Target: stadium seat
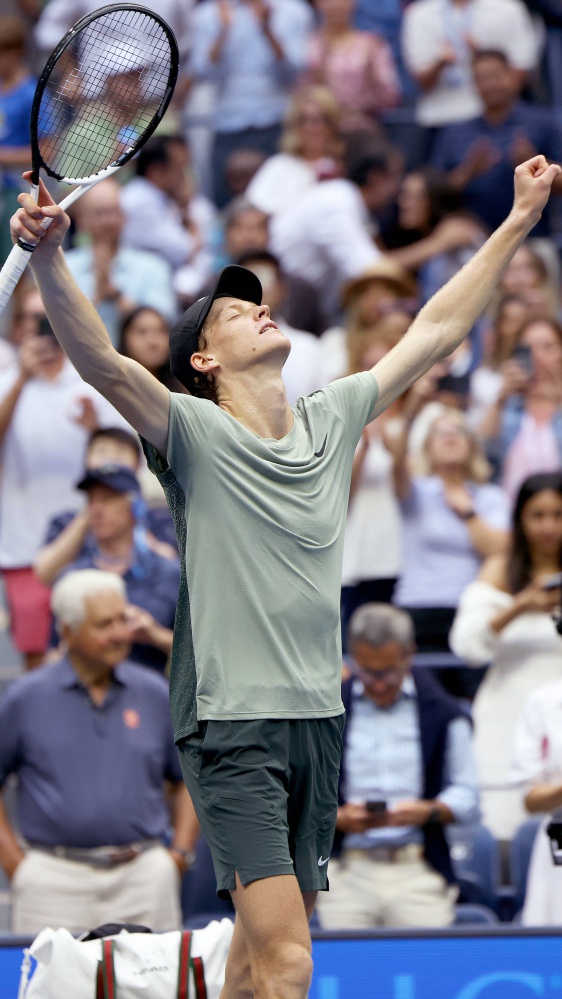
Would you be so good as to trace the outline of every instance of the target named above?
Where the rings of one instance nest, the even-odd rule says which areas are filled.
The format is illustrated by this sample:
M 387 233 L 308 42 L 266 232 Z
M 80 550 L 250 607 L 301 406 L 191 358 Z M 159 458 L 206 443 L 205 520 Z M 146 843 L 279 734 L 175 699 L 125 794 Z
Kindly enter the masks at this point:
M 182 883 L 182 908 L 184 924 L 189 929 L 198 928 L 213 919 L 218 919 L 234 914 L 234 909 L 231 902 L 218 898 L 216 894 L 216 882 L 210 850 L 207 842 L 202 835 L 197 842 L 196 851 L 196 860 L 185 876 Z
M 453 869 L 461 890 L 460 902 L 484 906 L 499 914 L 500 865 L 498 844 L 491 832 L 482 824 L 467 826 L 452 824 L 445 829 L 449 845 Z
M 459 904 L 455 906 L 455 925 L 497 924 L 499 922 L 497 914 L 491 909 L 483 905 L 465 903 L 467 904 Z
M 523 823 L 516 832 L 510 843 L 509 854 L 511 879 L 514 887 L 514 912 L 519 913 L 523 906 L 525 895 L 527 878 L 532 848 L 541 820 L 532 818 Z

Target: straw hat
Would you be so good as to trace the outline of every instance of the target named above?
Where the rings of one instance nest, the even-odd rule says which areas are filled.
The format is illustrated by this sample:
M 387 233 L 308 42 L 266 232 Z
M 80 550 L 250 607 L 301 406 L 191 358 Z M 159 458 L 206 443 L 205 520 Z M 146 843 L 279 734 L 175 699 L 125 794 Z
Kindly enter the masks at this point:
M 411 273 L 388 257 L 382 256 L 379 259 L 357 277 L 346 282 L 342 290 L 342 304 L 346 309 L 353 299 L 359 294 L 373 281 L 379 281 L 389 286 L 400 298 L 413 298 L 417 296 L 417 288 L 416 281 Z

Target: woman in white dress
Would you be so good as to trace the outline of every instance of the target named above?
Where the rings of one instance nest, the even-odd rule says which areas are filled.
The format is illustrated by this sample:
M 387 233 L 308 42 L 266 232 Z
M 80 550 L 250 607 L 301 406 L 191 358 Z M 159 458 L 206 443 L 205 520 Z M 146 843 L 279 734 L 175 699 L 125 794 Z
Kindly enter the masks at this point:
M 521 486 L 514 509 L 511 548 L 508 554 L 489 558 L 484 564 L 477 580 L 471 583 L 463 593 L 449 639 L 452 650 L 471 666 L 490 665 L 474 701 L 475 751 L 481 785 L 483 821 L 499 839 L 509 839 L 526 816 L 519 792 L 508 784 L 514 733 L 519 714 L 529 694 L 539 686 L 562 677 L 562 639 L 558 634 L 551 614 L 560 606 L 561 587 L 551 589 L 544 585 L 562 569 L 562 473 L 544 473 L 531 476 Z
M 534 841 L 521 920 L 523 925 L 530 926 L 562 925 L 562 866 L 554 863 L 547 827 L 551 821 L 560 822 L 560 817 L 557 813 L 562 807 L 562 680 L 541 687 L 530 695 L 525 704 L 517 726 L 514 744 L 514 761 L 510 777 L 522 790 L 527 811 L 535 815 L 545 815 Z

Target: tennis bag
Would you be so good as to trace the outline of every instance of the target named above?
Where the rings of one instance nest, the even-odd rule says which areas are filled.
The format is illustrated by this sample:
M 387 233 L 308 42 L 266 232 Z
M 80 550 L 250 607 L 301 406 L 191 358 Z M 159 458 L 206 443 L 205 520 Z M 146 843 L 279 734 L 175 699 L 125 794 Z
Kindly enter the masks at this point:
M 204 929 L 163 933 L 130 933 L 123 929 L 118 935 L 85 941 L 76 940 L 66 929 L 45 929 L 36 938 L 24 956 L 18 999 L 61 999 L 66 996 L 75 999 L 218 999 L 224 980 L 226 959 L 233 932 L 233 921 L 225 919 L 210 922 Z M 30 978 L 32 958 L 37 961 L 36 970 Z

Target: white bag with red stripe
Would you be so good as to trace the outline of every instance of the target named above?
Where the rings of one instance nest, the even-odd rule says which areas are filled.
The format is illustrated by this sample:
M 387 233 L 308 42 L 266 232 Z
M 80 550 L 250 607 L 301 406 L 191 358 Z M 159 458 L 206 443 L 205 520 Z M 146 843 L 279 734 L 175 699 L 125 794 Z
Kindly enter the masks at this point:
M 77 940 L 65 929 L 45 929 L 36 938 L 24 956 L 18 999 L 113 999 L 218 999 L 224 980 L 226 959 L 233 932 L 233 921 L 225 918 L 210 923 L 203 929 L 162 933 L 129 933 L 124 929 L 117 935 L 85 942 Z M 33 958 L 38 962 L 35 972 L 29 977 Z

